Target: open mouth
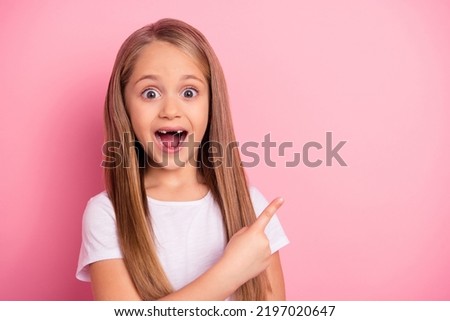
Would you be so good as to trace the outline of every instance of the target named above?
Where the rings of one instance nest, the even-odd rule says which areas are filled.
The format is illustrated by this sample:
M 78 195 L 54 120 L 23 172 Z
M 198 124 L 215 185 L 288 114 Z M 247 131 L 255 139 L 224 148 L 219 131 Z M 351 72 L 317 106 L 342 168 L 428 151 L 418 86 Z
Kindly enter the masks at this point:
M 164 150 L 169 151 L 174 151 L 178 150 L 181 146 L 181 144 L 185 139 L 187 136 L 187 131 L 183 129 L 160 129 L 155 132 L 155 135 L 157 139 L 161 144 Z

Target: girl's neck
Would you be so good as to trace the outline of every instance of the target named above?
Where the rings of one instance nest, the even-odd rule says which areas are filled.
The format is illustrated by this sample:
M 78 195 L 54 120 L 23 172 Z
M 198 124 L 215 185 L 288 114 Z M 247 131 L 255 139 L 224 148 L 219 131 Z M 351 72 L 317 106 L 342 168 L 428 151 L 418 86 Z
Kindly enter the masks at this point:
M 188 201 L 200 199 L 204 197 L 208 193 L 209 189 L 205 184 L 201 175 L 197 168 L 190 166 L 175 169 L 153 168 L 148 168 L 145 175 L 145 186 L 147 195 L 155 199 L 166 201 Z

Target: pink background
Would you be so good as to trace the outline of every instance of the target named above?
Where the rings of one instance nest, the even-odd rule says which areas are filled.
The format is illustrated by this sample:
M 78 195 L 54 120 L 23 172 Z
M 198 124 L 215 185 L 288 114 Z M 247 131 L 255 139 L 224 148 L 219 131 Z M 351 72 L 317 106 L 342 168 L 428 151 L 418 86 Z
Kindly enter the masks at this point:
M 90 285 L 74 279 L 80 243 L 81 218 L 87 199 L 102 190 L 101 156 L 103 99 L 115 55 L 122 41 L 135 29 L 163 17 L 179 18 L 197 27 L 207 36 L 222 62 L 228 81 L 237 135 L 240 141 L 254 140 L 260 143 L 269 131 L 275 142 L 292 141 L 294 146 L 285 157 L 271 157 L 278 162 L 275 168 L 262 164 L 247 171 L 251 180 L 269 199 L 281 194 L 287 201 L 278 214 L 292 243 L 281 251 L 289 300 L 450 300 L 450 181 L 449 122 L 450 110 L 450 3 L 446 1 L 361 1 L 357 0 L 329 1 L 109 1 L 6 1 L 0 1 L 1 164 L 0 193 L 0 300 L 90 300 Z M 331 166 L 287 168 L 284 164 L 310 140 L 325 144 L 326 131 L 332 131 L 334 142 L 347 141 L 340 153 L 349 167 Z M 312 160 L 325 157 L 322 150 L 311 152 Z

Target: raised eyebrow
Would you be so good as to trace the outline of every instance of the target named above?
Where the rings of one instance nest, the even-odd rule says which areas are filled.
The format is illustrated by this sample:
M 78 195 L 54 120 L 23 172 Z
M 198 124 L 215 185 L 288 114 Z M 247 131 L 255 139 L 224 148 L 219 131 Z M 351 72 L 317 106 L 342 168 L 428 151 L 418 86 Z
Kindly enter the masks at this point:
M 144 75 L 137 80 L 134 85 L 135 85 L 141 81 L 147 79 L 156 81 L 160 78 L 156 75 L 152 75 L 150 74 L 148 75 Z
M 204 85 L 206 85 L 206 82 L 201 78 L 197 76 L 190 74 L 186 75 L 184 75 L 179 79 L 182 81 L 187 80 L 191 80 L 189 79 L 195 80 L 203 84 Z M 135 85 L 141 81 L 144 80 L 148 79 L 149 80 L 158 81 L 160 77 L 156 75 L 150 74 L 146 75 L 144 75 L 139 78 L 135 83 L 134 85 Z
M 200 82 L 205 85 L 206 85 L 206 84 L 204 80 L 194 75 L 183 75 L 181 78 L 181 80 L 189 80 L 191 79 L 196 80 Z

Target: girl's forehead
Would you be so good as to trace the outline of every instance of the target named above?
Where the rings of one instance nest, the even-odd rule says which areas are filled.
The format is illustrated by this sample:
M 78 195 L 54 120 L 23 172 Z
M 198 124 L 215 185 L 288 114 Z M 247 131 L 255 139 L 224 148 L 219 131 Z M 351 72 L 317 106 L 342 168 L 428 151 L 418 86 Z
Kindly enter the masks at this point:
M 140 51 L 136 60 L 133 74 L 148 73 L 158 73 L 165 74 L 169 73 L 174 74 L 178 73 L 181 74 L 196 74 L 194 75 L 205 77 L 203 72 L 204 66 L 191 54 L 173 44 L 163 41 L 155 40 L 143 47 Z

